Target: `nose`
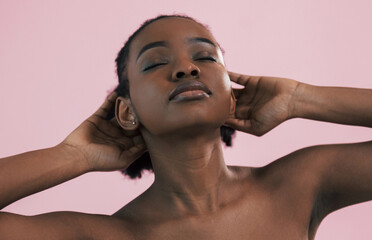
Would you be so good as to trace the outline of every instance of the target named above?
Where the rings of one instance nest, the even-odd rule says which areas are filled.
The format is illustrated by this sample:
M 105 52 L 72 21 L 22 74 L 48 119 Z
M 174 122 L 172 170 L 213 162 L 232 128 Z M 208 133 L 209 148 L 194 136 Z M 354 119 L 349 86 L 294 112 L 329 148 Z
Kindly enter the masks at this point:
M 190 61 L 183 61 L 182 63 L 178 64 L 175 68 L 173 73 L 172 74 L 172 79 L 175 80 L 179 80 L 183 78 L 194 78 L 198 77 L 200 73 L 200 69 Z

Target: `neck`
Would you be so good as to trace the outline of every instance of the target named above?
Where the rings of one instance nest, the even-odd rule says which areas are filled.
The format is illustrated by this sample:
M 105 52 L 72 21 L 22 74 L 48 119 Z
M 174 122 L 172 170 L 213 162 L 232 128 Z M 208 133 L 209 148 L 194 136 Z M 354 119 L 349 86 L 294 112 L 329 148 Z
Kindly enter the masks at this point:
M 155 180 L 151 188 L 168 206 L 172 205 L 174 210 L 180 213 L 196 214 L 204 212 L 211 212 L 217 210 L 219 206 L 218 197 L 219 190 L 229 177 L 229 171 L 224 161 L 219 131 L 218 130 L 210 134 L 205 134 L 198 136 L 176 139 L 152 138 L 147 144 L 151 157 L 155 175 Z

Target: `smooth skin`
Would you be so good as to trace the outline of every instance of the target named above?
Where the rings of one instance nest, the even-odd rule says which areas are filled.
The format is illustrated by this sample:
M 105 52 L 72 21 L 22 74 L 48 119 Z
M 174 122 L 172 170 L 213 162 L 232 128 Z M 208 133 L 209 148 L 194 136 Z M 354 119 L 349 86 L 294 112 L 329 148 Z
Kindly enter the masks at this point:
M 344 124 L 372 127 L 372 90 L 351 88 L 319 87 L 284 78 L 251 76 L 227 72 L 217 42 L 205 28 L 190 20 L 178 18 L 170 18 L 157 21 L 146 27 L 136 38 L 131 47 L 127 75 L 129 80 L 131 99 L 127 99 L 111 94 L 102 106 L 57 146 L 0 159 L 0 204 L 2 208 L 22 198 L 91 171 L 111 171 L 126 168 L 145 151 L 150 151 L 156 179 L 151 187 L 138 197 L 111 216 L 70 212 L 55 212 L 33 216 L 24 216 L 4 212 L 0 213 L 0 239 L 120 239 L 214 239 L 314 239 L 316 230 L 323 218 L 331 212 L 343 207 L 372 199 L 372 142 L 348 144 L 314 146 L 299 150 L 259 168 L 227 166 L 223 158 L 218 127 L 225 124 L 243 132 L 260 136 L 290 118 L 304 118 Z M 168 100 L 169 92 L 179 84 L 190 80 L 197 80 L 206 85 L 213 93 L 209 97 L 193 101 L 173 102 Z M 136 60 L 142 46 L 155 41 L 166 41 L 166 45 L 147 50 Z M 105 120 L 109 110 L 116 102 L 116 120 Z M 202 37 L 211 40 L 216 46 L 202 42 L 188 42 L 192 37 Z M 242 85 L 244 89 L 231 89 L 230 80 Z M 157 66 L 144 71 L 151 64 Z

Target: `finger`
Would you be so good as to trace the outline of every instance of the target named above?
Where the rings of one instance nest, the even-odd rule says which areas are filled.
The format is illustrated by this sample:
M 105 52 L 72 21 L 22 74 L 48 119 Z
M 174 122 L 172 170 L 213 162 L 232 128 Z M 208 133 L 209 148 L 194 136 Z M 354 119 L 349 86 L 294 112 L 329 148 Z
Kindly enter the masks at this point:
M 251 76 L 240 74 L 228 71 L 229 76 L 231 81 L 232 81 L 238 84 L 245 86 L 246 84 L 249 80 Z
M 131 131 L 126 130 L 120 126 L 116 118 L 114 118 L 110 120 L 110 123 L 113 125 L 111 126 L 117 130 L 120 134 L 121 135 L 123 134 L 128 137 L 132 137 L 138 135 L 139 135 L 139 131 L 135 130 Z
M 106 118 L 110 110 L 114 105 L 117 97 L 118 96 L 116 92 L 113 92 L 107 97 L 105 101 L 94 114 L 94 115 L 98 116 L 102 118 Z
M 128 137 L 131 137 L 132 138 L 140 135 L 140 131 L 138 129 L 134 130 L 128 130 L 122 129 L 123 134 Z
M 145 142 L 142 136 L 140 135 L 141 136 L 137 136 L 132 139 L 134 144 L 131 148 L 128 149 L 128 150 L 131 154 L 135 154 L 139 153 L 139 156 L 135 158 L 137 158 L 140 157 L 144 152 L 148 150 Z
M 226 126 L 231 127 L 239 131 L 243 132 L 257 136 L 261 136 L 267 132 L 259 131 L 253 127 L 252 123 L 250 120 L 232 119 L 228 119 L 225 123 Z
M 252 108 L 249 106 L 245 105 L 242 105 L 238 106 L 237 104 L 234 114 L 235 118 L 240 119 L 250 119 L 252 114 Z
M 255 124 L 253 124 L 251 120 L 241 119 L 230 118 L 226 120 L 225 125 L 233 128 L 239 131 L 240 131 L 257 136 L 261 136 L 272 130 L 273 127 L 267 128 L 263 128 L 259 125 Z
M 232 88 L 234 94 L 237 100 L 239 98 L 243 91 L 243 89 L 240 89 Z
M 115 125 L 114 119 L 110 120 L 100 119 L 102 118 L 95 116 L 97 115 L 93 115 L 93 116 L 86 120 L 86 121 L 94 127 L 95 134 L 98 136 L 105 136 L 105 138 L 118 138 L 123 137 L 123 135 L 122 128 L 116 123 Z
M 139 132 L 137 134 L 132 137 L 124 136 L 122 135 L 118 137 L 113 138 L 112 140 L 116 145 L 117 143 L 119 147 L 123 149 L 126 149 L 133 146 L 140 145 L 145 145 L 145 142 Z
M 137 129 L 139 128 L 137 128 L 133 130 L 126 130 L 119 125 L 119 123 L 118 123 L 116 118 L 112 118 L 110 121 L 115 127 L 116 128 L 120 129 L 122 134 L 123 134 L 128 137 L 133 137 L 139 135 L 140 135 L 140 131 Z
M 112 125 L 118 128 L 121 128 L 119 124 L 120 123 L 118 123 L 116 118 L 112 118 L 114 119 L 109 120 Z
M 135 137 L 134 136 L 133 141 L 134 145 L 145 145 L 145 143 L 143 137 L 140 135 L 139 135 Z
M 128 161 L 126 160 L 131 159 L 131 163 L 130 164 L 140 157 L 143 154 L 147 151 L 147 147 L 144 145 L 134 145 L 124 152 L 123 153 L 121 156 L 121 159 L 124 161 Z
M 239 131 L 242 131 L 247 133 L 251 133 L 251 122 L 250 120 L 240 119 L 230 118 L 226 120 L 225 125 L 226 125 L 235 129 Z

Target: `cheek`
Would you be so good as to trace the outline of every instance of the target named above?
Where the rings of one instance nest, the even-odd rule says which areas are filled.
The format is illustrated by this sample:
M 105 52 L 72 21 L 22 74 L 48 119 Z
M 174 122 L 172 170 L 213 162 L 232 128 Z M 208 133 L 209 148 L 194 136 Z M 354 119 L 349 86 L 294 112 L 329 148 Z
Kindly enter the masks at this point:
M 216 71 L 215 76 L 217 81 L 213 82 L 214 85 L 212 86 L 215 91 L 214 101 L 215 101 L 214 105 L 216 112 L 218 112 L 215 117 L 220 119 L 219 120 L 223 124 L 228 117 L 230 112 L 230 108 L 231 86 L 231 82 L 227 72 L 226 72 L 224 68 L 219 71 L 221 72 Z
M 230 102 L 231 94 L 231 87 L 230 82 L 222 82 L 221 87 L 220 85 L 221 92 L 219 92 L 219 96 L 215 98 L 217 98 L 216 102 L 216 107 L 220 113 L 219 115 L 220 119 L 224 122 L 222 122 L 223 124 L 228 117 L 230 113 L 230 106 L 231 100 Z
M 223 66 L 222 66 L 210 74 L 211 77 L 210 86 L 215 92 L 214 94 L 217 102 L 218 101 L 221 105 L 222 103 L 221 107 L 223 106 L 225 107 L 230 105 L 230 101 L 229 101 L 231 93 L 231 82 L 227 72 Z
M 166 93 L 162 93 L 162 86 L 156 84 L 155 79 L 147 79 L 142 77 L 134 71 L 128 71 L 129 82 L 130 94 L 131 101 L 138 120 L 143 126 L 150 131 L 160 125 L 165 112 L 164 105 L 165 105 L 164 94 Z M 135 69 L 135 67 L 129 65 L 128 70 Z
M 131 99 L 138 119 L 142 125 L 149 129 L 153 128 L 153 126 L 157 126 L 161 120 L 158 116 L 164 116 L 164 108 L 161 107 L 164 106 L 164 96 L 161 94 L 159 92 L 155 86 L 148 85 L 136 86 L 131 87 Z

